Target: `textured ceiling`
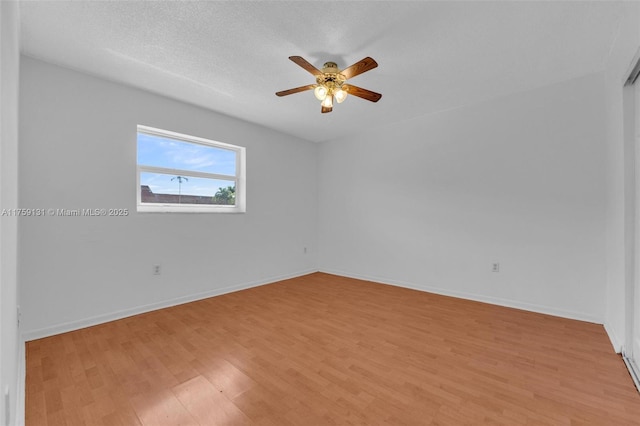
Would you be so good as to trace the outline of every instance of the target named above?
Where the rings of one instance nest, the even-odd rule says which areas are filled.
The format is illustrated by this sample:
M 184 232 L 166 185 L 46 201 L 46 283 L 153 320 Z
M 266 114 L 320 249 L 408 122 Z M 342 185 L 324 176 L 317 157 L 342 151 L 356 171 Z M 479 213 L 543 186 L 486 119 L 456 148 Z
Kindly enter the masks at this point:
M 182 100 L 311 141 L 326 141 L 370 127 L 401 121 L 514 92 L 530 89 L 602 70 L 620 20 L 629 4 L 617 2 L 402 2 L 398 1 L 348 2 L 279 1 L 169 2 L 21 1 L 21 41 L 23 54 Z M 352 79 L 353 84 L 384 94 L 377 104 L 351 96 L 329 114 L 321 114 L 319 103 L 310 91 L 279 98 L 274 95 L 276 91 L 314 83 L 313 76 L 287 59 L 290 55 L 301 55 L 318 68 L 331 59 L 342 69 L 369 55 L 379 63 L 379 67 Z

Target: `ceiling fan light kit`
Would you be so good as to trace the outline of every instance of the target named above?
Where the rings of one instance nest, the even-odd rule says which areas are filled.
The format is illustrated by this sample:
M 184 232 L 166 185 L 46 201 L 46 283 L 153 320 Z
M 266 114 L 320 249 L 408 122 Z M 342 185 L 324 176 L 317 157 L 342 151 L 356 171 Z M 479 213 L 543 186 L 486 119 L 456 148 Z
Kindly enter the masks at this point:
M 321 113 L 327 113 L 333 111 L 334 100 L 338 103 L 342 103 L 347 98 L 348 94 L 368 100 L 372 102 L 377 102 L 382 96 L 381 94 L 349 84 L 344 83 L 349 79 L 377 67 L 376 61 L 369 57 L 365 58 L 353 65 L 342 70 L 340 70 L 335 62 L 326 62 L 323 66 L 322 70 L 319 70 L 303 58 L 299 56 L 292 56 L 288 58 L 316 77 L 316 84 L 309 85 L 283 91 L 277 92 L 276 96 L 284 96 L 309 90 L 313 90 L 314 95 L 321 103 Z

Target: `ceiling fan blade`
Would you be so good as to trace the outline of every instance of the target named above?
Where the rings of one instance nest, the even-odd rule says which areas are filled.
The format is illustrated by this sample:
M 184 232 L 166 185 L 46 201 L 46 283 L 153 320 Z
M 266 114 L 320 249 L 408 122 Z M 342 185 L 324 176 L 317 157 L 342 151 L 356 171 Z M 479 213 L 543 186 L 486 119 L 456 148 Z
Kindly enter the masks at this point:
M 352 85 L 347 85 L 347 93 L 350 95 L 356 96 L 372 102 L 376 102 L 380 100 L 382 96 L 381 94 L 365 89 Z
M 316 85 L 305 85 L 307 86 L 303 86 L 286 90 L 277 92 L 276 93 L 277 96 L 284 96 L 288 95 L 305 91 L 314 89 Z
M 332 112 L 332 107 L 329 107 L 321 106 L 321 112 L 323 113 L 327 113 Z
M 289 59 L 298 65 L 306 70 L 313 75 L 316 76 L 322 75 L 322 72 L 315 67 L 310 63 L 303 58 L 299 56 L 290 56 Z
M 358 75 L 375 68 L 379 65 L 377 63 L 372 57 L 367 57 L 341 71 L 345 78 L 348 79 L 352 78 Z

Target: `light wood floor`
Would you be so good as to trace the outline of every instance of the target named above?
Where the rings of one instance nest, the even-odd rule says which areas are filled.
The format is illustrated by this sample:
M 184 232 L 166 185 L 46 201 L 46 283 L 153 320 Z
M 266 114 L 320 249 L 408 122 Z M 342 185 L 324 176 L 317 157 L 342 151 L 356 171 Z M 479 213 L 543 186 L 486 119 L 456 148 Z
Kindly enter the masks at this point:
M 602 326 L 319 273 L 166 309 L 27 343 L 26 422 L 28 426 L 65 425 L 298 425 L 530 425 L 640 425 L 640 398 L 619 356 L 614 353 Z

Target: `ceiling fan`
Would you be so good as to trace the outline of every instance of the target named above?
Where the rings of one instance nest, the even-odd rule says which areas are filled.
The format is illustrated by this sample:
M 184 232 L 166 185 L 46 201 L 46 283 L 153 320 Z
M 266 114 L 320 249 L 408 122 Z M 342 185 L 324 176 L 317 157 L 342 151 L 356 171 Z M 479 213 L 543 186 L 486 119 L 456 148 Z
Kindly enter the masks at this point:
M 372 69 L 376 68 L 378 64 L 373 58 L 367 57 L 341 71 L 335 62 L 326 62 L 321 70 L 319 70 L 303 58 L 299 56 L 290 56 L 289 59 L 316 77 L 316 84 L 312 84 L 278 92 L 275 94 L 279 97 L 309 90 L 313 90 L 317 99 L 321 101 L 321 113 L 327 113 L 332 111 L 334 98 L 338 103 L 342 103 L 346 98 L 348 94 L 362 98 L 372 102 L 377 102 L 382 96 L 381 94 L 346 83 L 347 80 Z

